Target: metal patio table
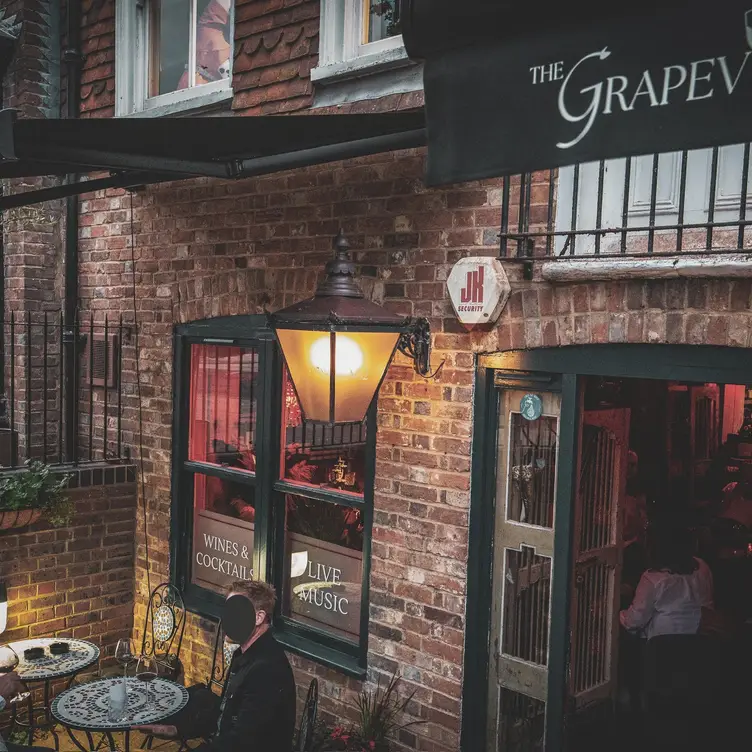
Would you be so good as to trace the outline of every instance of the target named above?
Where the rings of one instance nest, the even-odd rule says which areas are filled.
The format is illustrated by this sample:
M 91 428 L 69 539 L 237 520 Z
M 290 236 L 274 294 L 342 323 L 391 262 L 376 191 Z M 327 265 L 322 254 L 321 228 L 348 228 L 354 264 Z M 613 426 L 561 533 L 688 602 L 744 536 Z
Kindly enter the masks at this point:
M 93 734 L 103 734 L 112 752 L 118 750 L 114 738 L 115 733 L 122 732 L 124 736 L 123 751 L 130 752 L 130 730 L 143 725 L 158 724 L 184 708 L 188 701 L 188 693 L 185 687 L 167 679 L 157 678 L 150 683 L 151 702 L 147 705 L 146 696 L 146 684 L 132 677 L 125 679 L 128 698 L 127 710 L 124 718 L 113 722 L 109 717 L 109 694 L 111 686 L 123 680 L 120 676 L 97 680 L 72 687 L 64 691 L 53 701 L 51 711 L 55 720 L 65 727 L 72 742 L 82 752 L 94 752 L 101 743 L 95 745 Z M 73 731 L 82 731 L 85 735 L 89 747 L 83 746 Z
M 26 685 L 44 684 L 44 698 L 42 706 L 34 706 L 33 686 L 25 708 L 20 704 L 20 712 L 15 704 L 12 707 L 11 728 L 15 725 L 28 728 L 28 744 L 32 745 L 35 732 L 39 726 L 34 713 L 43 713 L 45 723 L 50 724 L 51 685 L 55 680 L 68 679 L 67 686 L 71 685 L 77 675 L 97 662 L 100 654 L 99 648 L 94 644 L 85 640 L 58 637 L 54 638 L 35 638 L 8 643 L 20 659 L 16 671 Z M 57 642 L 66 642 L 69 647 L 68 653 L 57 655 L 50 653 L 49 646 Z M 30 648 L 43 648 L 44 656 L 38 659 L 30 660 L 25 658 L 24 651 Z M 19 714 L 25 712 L 25 720 L 18 719 Z

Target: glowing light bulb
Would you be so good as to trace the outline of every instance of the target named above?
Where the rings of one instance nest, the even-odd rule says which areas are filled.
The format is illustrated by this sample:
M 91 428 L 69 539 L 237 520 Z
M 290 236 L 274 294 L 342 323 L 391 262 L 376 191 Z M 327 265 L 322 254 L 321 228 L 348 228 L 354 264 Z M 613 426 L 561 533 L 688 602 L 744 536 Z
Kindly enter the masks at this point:
M 335 367 L 335 374 L 339 376 L 344 375 L 354 375 L 359 371 L 363 364 L 364 359 L 362 350 L 354 340 L 342 335 L 337 335 L 336 344 Z M 330 341 L 329 336 L 324 336 L 314 342 L 310 350 L 310 357 L 312 365 L 318 370 L 328 375 L 330 371 Z

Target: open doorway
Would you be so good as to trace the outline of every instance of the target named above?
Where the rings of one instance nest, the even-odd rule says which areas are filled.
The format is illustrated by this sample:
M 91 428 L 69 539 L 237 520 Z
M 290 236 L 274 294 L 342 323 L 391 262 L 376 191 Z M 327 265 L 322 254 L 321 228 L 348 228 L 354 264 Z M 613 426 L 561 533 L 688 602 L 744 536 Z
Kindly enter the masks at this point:
M 700 693 L 712 690 L 713 709 L 706 707 L 708 729 L 716 726 L 718 740 L 734 721 L 733 705 L 744 695 L 743 656 L 749 651 L 752 610 L 752 426 L 748 385 L 587 376 L 582 379 L 578 462 L 572 535 L 571 634 L 569 674 L 569 744 L 573 750 L 636 749 L 654 741 L 656 683 L 660 686 L 666 711 L 657 721 L 670 723 L 669 715 L 685 702 L 684 716 Z M 681 654 L 681 671 L 654 657 L 652 650 L 656 633 L 685 634 L 691 627 L 666 625 L 666 613 L 683 606 L 681 598 L 701 600 L 694 577 L 673 578 L 655 555 L 660 529 L 675 537 L 684 536 L 693 556 L 712 573 L 711 596 L 715 608 L 703 626 L 714 653 L 698 653 L 695 642 Z M 661 604 L 648 613 L 634 598 L 647 572 L 646 582 L 660 591 Z M 674 581 L 685 583 L 668 597 L 666 588 Z M 703 673 L 696 668 L 704 661 L 714 669 Z M 656 618 L 665 620 L 658 629 Z

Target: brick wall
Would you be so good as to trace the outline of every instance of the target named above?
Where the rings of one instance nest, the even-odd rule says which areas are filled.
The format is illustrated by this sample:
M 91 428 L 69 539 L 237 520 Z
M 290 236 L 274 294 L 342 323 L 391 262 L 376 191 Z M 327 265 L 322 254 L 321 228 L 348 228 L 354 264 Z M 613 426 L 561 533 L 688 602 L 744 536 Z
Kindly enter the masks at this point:
M 144 466 L 152 587 L 169 576 L 172 373 L 171 335 L 174 324 L 214 316 L 273 310 L 310 295 L 330 251 L 332 237 L 342 226 L 352 244 L 368 296 L 400 314 L 428 317 L 433 331 L 433 366 L 444 365 L 434 380 L 419 379 L 399 356 L 382 387 L 379 411 L 369 650 L 371 677 L 399 669 L 416 698 L 411 712 L 426 723 L 402 734 L 404 747 L 429 752 L 458 750 L 464 631 L 474 353 L 517 348 L 593 342 L 702 342 L 748 347 L 750 334 L 750 283 L 673 281 L 571 285 L 554 288 L 538 280 L 523 281 L 519 267 L 508 267 L 514 291 L 499 323 L 492 331 L 468 334 L 457 325 L 444 287 L 451 264 L 469 253 L 497 256 L 501 206 L 500 184 L 493 182 L 468 184 L 438 191 L 424 189 L 424 152 L 410 150 L 236 183 L 197 180 L 150 188 L 133 196 L 136 270 L 130 269 L 130 196 L 116 190 L 91 196 L 82 201 L 81 294 L 84 311 L 132 318 L 129 284 L 135 270 L 144 406 Z M 296 111 L 310 106 L 312 93 L 307 74 L 316 61 L 318 0 L 237 0 L 233 110 L 246 115 Z M 112 0 L 92 1 L 87 12 L 84 49 L 102 54 L 88 62 L 84 110 L 89 114 L 111 115 L 114 100 L 111 86 Z M 322 713 L 351 718 L 359 683 L 304 659 L 293 658 L 301 695 L 311 675 L 320 677 Z M 204 680 L 211 664 L 212 625 L 190 617 L 182 650 L 188 681 Z M 126 394 L 123 417 L 129 443 L 136 446 L 135 352 L 131 344 L 124 351 Z M 135 633 L 144 619 L 147 592 L 144 529 L 139 514 L 137 528 Z M 410 94 L 336 108 L 332 111 L 370 111 L 421 106 L 421 94 Z
M 416 694 L 415 714 L 431 722 L 406 735 L 407 746 L 427 751 L 458 748 L 467 547 L 473 359 L 468 339 L 459 350 L 453 338 L 445 348 L 441 333 L 454 322 L 443 284 L 451 264 L 468 250 L 491 254 L 498 210 L 493 204 L 499 191 L 484 184 L 429 192 L 421 185 L 425 159 L 420 152 L 404 152 L 234 184 L 199 182 L 154 188 L 134 196 L 137 295 L 144 390 L 145 473 L 153 585 L 167 576 L 170 496 L 170 437 L 172 413 L 171 332 L 175 323 L 212 316 L 260 311 L 265 303 L 272 310 L 312 293 L 322 266 L 331 254 L 331 239 L 341 225 L 352 242 L 369 295 L 400 314 L 428 316 L 437 335 L 434 365 L 445 364 L 434 382 L 416 378 L 404 359 L 398 359 L 382 389 L 380 402 L 371 602 L 370 668 L 388 673 L 398 667 Z M 125 199 L 100 196 L 82 202 L 85 224 L 102 228 L 101 236 L 81 239 L 82 295 L 85 309 L 130 317 L 131 302 L 125 292 L 101 295 L 105 282 L 99 268 L 110 243 L 128 242 L 128 225 L 117 219 Z M 295 659 L 301 692 L 313 672 L 322 679 L 322 709 L 341 717 L 350 713 L 356 683 L 307 661 Z M 190 679 L 206 676 L 211 642 L 196 621 L 189 623 L 184 650 Z M 139 518 L 136 625 L 142 622 L 146 591 L 143 531 Z M 126 379 L 133 384 L 133 352 L 126 347 Z
M 82 0 L 82 40 L 81 51 L 84 57 L 81 75 L 81 116 L 86 117 L 112 117 L 115 113 L 115 85 L 114 70 L 115 48 L 115 0 Z
M 142 380 L 146 389 L 145 462 L 153 586 L 168 575 L 172 325 L 206 317 L 273 310 L 311 294 L 340 225 L 351 240 L 368 295 L 398 313 L 430 318 L 433 334 L 433 365 L 445 364 L 434 380 L 418 379 L 400 357 L 390 370 L 380 396 L 372 575 L 369 666 L 374 671 L 400 670 L 416 696 L 415 715 L 430 722 L 404 734 L 406 747 L 432 751 L 458 749 L 470 475 L 472 382 L 475 352 L 594 342 L 709 343 L 748 347 L 750 332 L 750 281 L 669 281 L 551 286 L 538 280 L 523 281 L 520 267 L 509 266 L 513 292 L 498 325 L 491 331 L 468 334 L 458 326 L 444 287 L 451 264 L 468 253 L 496 255 L 500 191 L 494 182 L 427 191 L 422 185 L 423 153 L 412 150 L 232 184 L 205 181 L 156 187 L 135 195 L 137 302 L 141 332 Z M 87 223 L 95 212 L 102 236 L 82 240 L 82 296 L 87 309 L 130 315 L 129 299 L 98 292 L 106 286 L 96 268 L 111 241 L 116 249 L 128 242 L 126 225 L 114 217 L 123 211 L 124 198 L 99 196 L 82 204 Z M 360 684 L 310 662 L 294 658 L 301 693 L 313 673 L 321 678 L 323 711 L 340 717 L 352 715 L 352 699 Z M 184 649 L 189 679 L 203 679 L 209 671 L 211 640 L 206 624 L 190 619 Z M 136 625 L 142 622 L 146 594 L 143 534 L 139 520 Z
M 3 642 L 40 636 L 65 636 L 91 640 L 103 649 L 102 663 L 112 663 L 117 640 L 130 634 L 132 628 L 136 489 L 132 482 L 113 485 L 74 489 L 67 492 L 75 503 L 75 517 L 70 527 L 55 530 L 42 520 L 25 529 L 0 532 L 0 577 L 8 587 L 8 623 Z

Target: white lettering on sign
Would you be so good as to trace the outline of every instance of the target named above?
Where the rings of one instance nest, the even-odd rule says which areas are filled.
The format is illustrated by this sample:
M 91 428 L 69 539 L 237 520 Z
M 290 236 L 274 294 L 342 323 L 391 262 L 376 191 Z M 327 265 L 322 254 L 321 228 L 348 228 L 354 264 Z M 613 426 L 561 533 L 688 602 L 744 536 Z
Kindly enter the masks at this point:
M 253 576 L 253 569 L 216 556 L 212 556 L 199 552 L 196 555 L 196 562 L 200 567 L 204 567 L 231 578 L 234 580 L 250 580 Z
M 197 510 L 194 523 L 192 580 L 195 584 L 223 591 L 235 580 L 251 580 L 254 576 L 252 565 L 254 530 L 254 525 L 246 521 L 229 517 L 206 510 Z
M 511 289 L 503 265 L 496 259 L 485 257 L 469 257 L 459 260 L 452 269 L 447 279 L 447 289 L 454 309 L 460 323 L 469 328 L 484 324 L 491 324 L 496 321 L 508 299 Z
M 591 131 L 600 116 L 634 111 L 639 108 L 667 106 L 674 102 L 696 102 L 719 96 L 731 96 L 736 92 L 746 70 L 751 51 L 735 56 L 724 56 L 689 61 L 685 64 L 676 64 L 653 70 L 645 70 L 631 80 L 625 75 L 609 76 L 573 91 L 572 78 L 578 70 L 597 72 L 596 64 L 609 58 L 612 53 L 607 47 L 581 57 L 564 76 L 562 63 L 531 66 L 533 86 L 563 79 L 558 94 L 558 110 L 563 120 L 580 126 L 579 132 L 570 140 L 556 143 L 559 149 L 569 149 L 584 139 Z
M 530 70 L 532 74 L 532 83 L 534 84 L 560 80 L 563 78 L 563 61 L 559 61 L 546 65 L 531 66 Z
M 356 637 L 360 631 L 362 572 L 362 553 L 348 548 L 291 532 L 288 539 L 291 545 L 289 574 L 291 582 L 290 614 L 294 618 L 349 638 Z
M 299 595 L 300 599 L 309 604 L 344 616 L 348 615 L 349 600 L 336 594 L 330 590 L 324 590 L 313 585 L 310 585 L 300 590 Z

